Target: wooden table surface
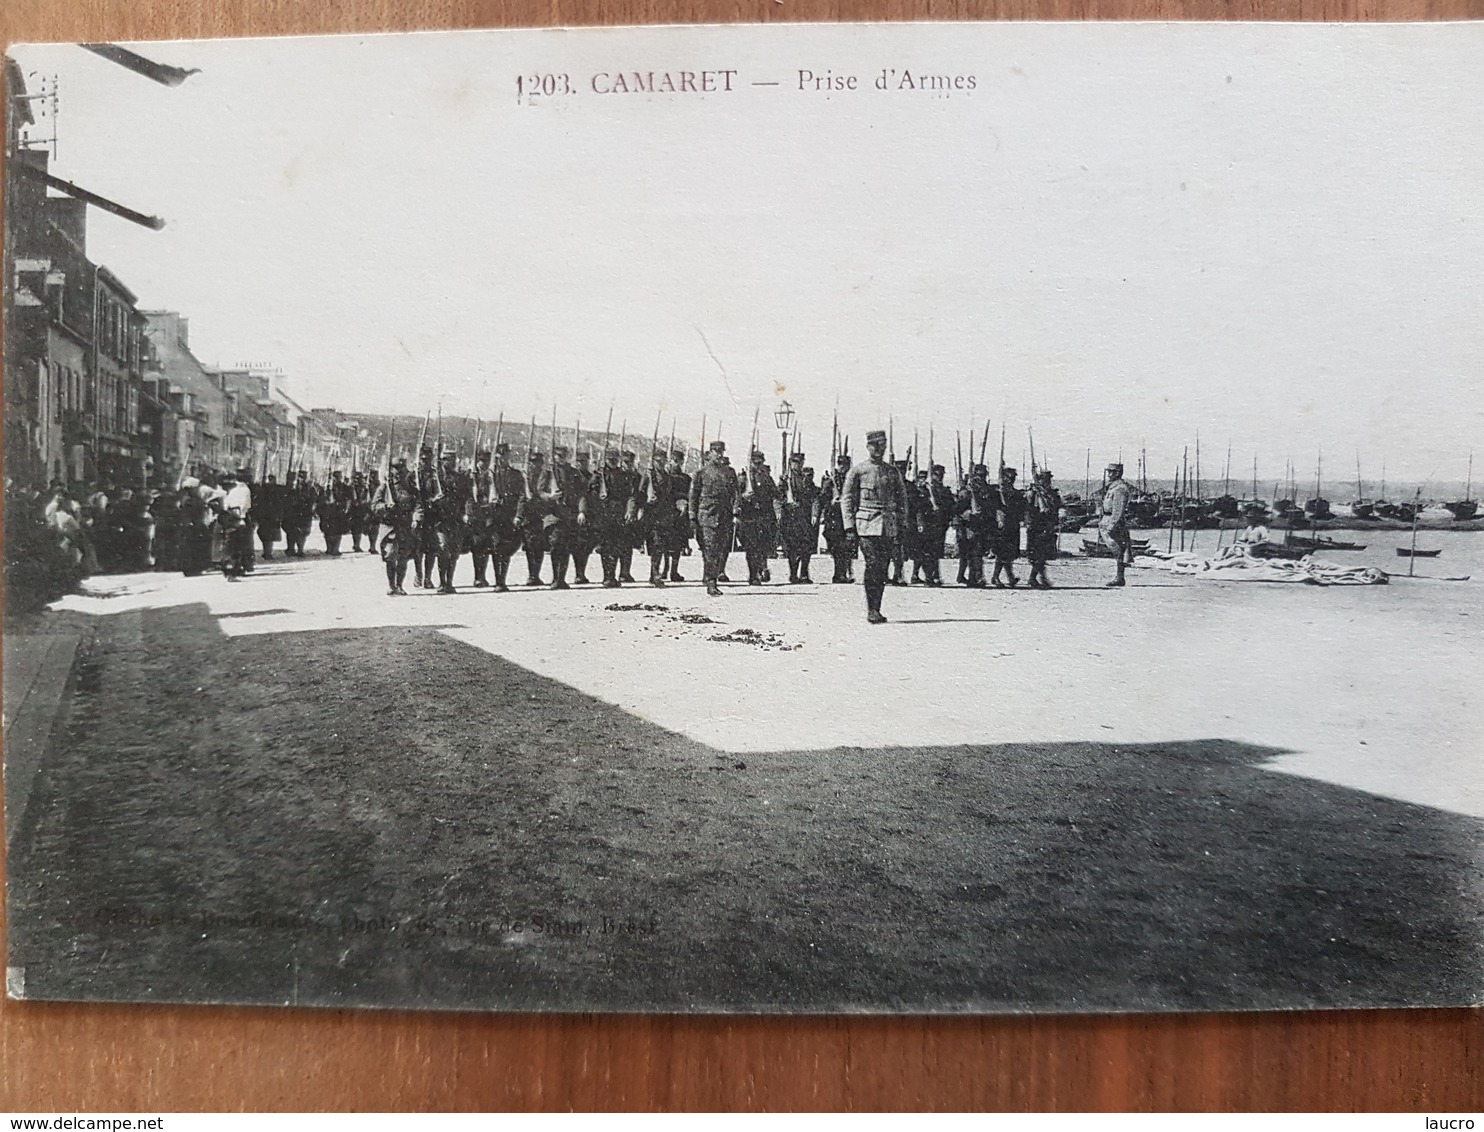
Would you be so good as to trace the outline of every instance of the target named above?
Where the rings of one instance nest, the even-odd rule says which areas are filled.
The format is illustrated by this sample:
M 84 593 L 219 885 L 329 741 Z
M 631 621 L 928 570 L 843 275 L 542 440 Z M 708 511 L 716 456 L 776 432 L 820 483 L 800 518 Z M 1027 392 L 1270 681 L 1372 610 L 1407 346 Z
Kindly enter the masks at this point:
M 1484 1014 L 1477 1010 L 1083 1017 L 889 1018 L 731 1018 L 487 1015 L 230 1008 L 21 1004 L 0 1002 L 0 1109 L 31 1111 L 607 1109 L 1420 1110 L 1433 1113 L 1484 1109 Z M 1105 19 L 1428 20 L 1484 17 L 1484 0 L 783 0 L 508 0 L 335 0 L 2 0 L 0 41 L 91 41 L 561 24 L 819 21 L 850 19 Z

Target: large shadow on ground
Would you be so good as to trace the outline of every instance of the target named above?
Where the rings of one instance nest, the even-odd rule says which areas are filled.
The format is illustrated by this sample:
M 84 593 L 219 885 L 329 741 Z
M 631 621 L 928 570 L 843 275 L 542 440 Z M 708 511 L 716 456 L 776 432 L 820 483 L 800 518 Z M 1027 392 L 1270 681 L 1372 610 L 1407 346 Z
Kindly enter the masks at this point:
M 43 770 L 10 856 L 10 955 L 32 997 L 588 1010 L 1074 1010 L 1347 1006 L 1477 1002 L 1483 980 L 1477 879 L 1480 821 L 1261 769 L 1275 751 L 1217 739 L 1136 746 L 1078 743 L 794 751 L 736 756 L 699 744 L 424 627 L 225 638 L 202 606 L 103 617 L 80 672 L 69 724 Z M 708 679 L 730 711 L 736 696 L 721 659 Z

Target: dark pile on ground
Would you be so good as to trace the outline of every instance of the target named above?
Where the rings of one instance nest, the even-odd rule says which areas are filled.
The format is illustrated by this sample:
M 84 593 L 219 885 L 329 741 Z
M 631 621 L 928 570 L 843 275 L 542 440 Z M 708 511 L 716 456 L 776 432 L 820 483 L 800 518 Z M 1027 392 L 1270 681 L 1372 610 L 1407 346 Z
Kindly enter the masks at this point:
M 1464 887 L 1477 868 L 1480 822 L 1258 769 L 1272 751 L 1217 741 L 1129 748 L 1089 743 L 931 748 L 788 750 L 738 757 L 698 744 L 425 628 L 224 637 L 201 607 L 103 617 L 79 673 L 70 724 L 44 770 L 11 850 L 10 954 L 32 996 L 581 1009 L 1073 1009 L 1212 1008 L 1476 1001 L 1480 991 L 1479 905 Z M 721 676 L 718 710 L 738 709 Z

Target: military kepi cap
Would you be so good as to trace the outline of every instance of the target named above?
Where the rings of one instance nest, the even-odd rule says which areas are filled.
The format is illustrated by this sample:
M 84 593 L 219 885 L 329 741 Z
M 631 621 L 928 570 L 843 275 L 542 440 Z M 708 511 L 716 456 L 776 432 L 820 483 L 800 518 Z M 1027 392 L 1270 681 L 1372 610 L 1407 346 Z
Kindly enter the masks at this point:
M 710 442 L 709 447 L 711 451 L 718 452 L 724 452 L 726 448 L 725 441 L 718 439 Z
M 806 457 L 804 451 L 796 451 L 790 456 L 790 461 L 794 463 L 803 464 Z
M 885 430 L 876 429 L 869 431 L 866 436 L 867 443 L 886 443 L 887 439 L 887 434 Z

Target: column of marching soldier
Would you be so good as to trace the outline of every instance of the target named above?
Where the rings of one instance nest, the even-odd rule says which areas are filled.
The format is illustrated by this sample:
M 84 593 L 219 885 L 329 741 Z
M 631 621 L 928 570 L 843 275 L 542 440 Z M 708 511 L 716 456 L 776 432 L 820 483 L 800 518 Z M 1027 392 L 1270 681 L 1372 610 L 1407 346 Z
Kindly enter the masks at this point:
M 864 557 L 868 619 L 880 622 L 881 588 L 887 585 L 944 585 L 940 569 L 950 528 L 957 538 L 958 583 L 971 588 L 1017 586 L 1014 561 L 1028 559 L 1030 587 L 1051 588 L 1046 562 L 1055 557 L 1061 499 L 1048 470 L 1038 470 L 1028 491 L 1016 487 L 1017 469 L 1005 466 L 993 483 L 984 464 L 973 465 L 954 491 L 945 484 L 943 464 L 910 475 L 908 461 L 886 461 L 884 432 L 867 434 L 867 458 L 856 462 L 844 454 L 819 483 L 801 451 L 793 453 L 783 474 L 776 478 L 757 449 L 740 471 L 732 469 L 723 441 L 712 441 L 695 474 L 684 472 L 685 452 L 658 449 L 647 472 L 638 469 L 635 452 L 609 447 L 596 469 L 587 454 L 555 445 L 549 463 L 541 452 L 528 453 L 525 472 L 512 466 L 506 442 L 476 452 L 472 467 L 460 467 L 455 453 L 422 446 L 412 467 L 404 457 L 392 461 L 387 474 L 334 472 L 327 484 L 268 482 L 253 489 L 252 520 L 268 557 L 281 533 L 289 556 L 301 555 L 317 515 L 328 555 L 337 555 L 347 534 L 354 550 L 381 554 L 389 595 L 404 595 L 409 565 L 415 586 L 454 594 L 455 569 L 462 554 L 471 554 L 474 587 L 508 591 L 510 562 L 522 551 L 528 570 L 523 585 L 561 590 L 589 583 L 588 566 L 596 553 L 606 588 L 634 582 L 633 555 L 647 553 L 651 586 L 684 581 L 678 569 L 695 538 L 708 594 L 720 595 L 729 554 L 740 548 L 746 558 L 749 586 L 772 582 L 770 562 L 780 548 L 788 561 L 789 584 L 811 584 L 810 568 L 822 531 L 836 584 L 854 583 L 856 557 Z M 1112 489 L 1104 497 L 1105 527 L 1115 545 L 1124 540 L 1121 466 L 1111 465 Z M 1122 585 L 1125 557 L 1120 553 L 1114 585 Z M 985 558 L 993 558 L 993 571 L 985 578 Z M 541 577 L 549 557 L 550 581 Z

